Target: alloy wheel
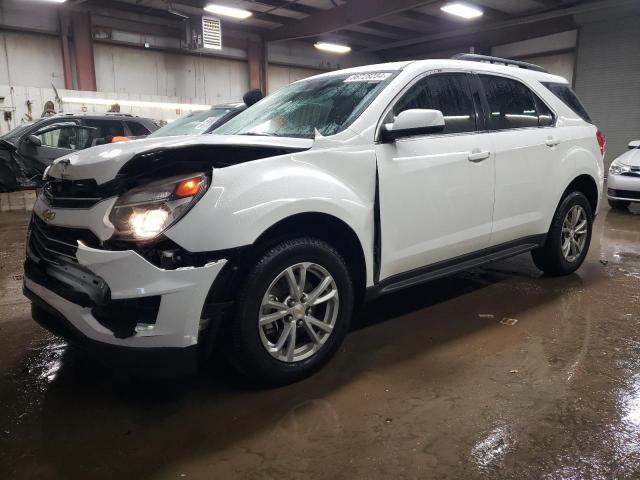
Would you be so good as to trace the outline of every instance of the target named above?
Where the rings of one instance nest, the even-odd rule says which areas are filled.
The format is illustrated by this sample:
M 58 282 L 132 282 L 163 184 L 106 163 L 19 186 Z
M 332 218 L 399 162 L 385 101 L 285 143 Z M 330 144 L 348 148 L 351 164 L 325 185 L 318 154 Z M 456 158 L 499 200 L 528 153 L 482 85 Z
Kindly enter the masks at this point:
M 332 333 L 339 312 L 339 295 L 336 283 L 331 274 L 323 267 L 313 262 L 303 262 L 287 267 L 272 281 L 263 298 L 260 309 L 258 323 L 260 336 L 263 346 L 271 356 L 281 361 L 289 363 L 298 362 L 310 357 L 320 350 Z
M 575 262 L 581 255 L 586 245 L 588 234 L 588 221 L 585 209 L 580 205 L 574 205 L 567 213 L 564 220 L 562 228 L 562 253 L 565 259 L 571 263 Z

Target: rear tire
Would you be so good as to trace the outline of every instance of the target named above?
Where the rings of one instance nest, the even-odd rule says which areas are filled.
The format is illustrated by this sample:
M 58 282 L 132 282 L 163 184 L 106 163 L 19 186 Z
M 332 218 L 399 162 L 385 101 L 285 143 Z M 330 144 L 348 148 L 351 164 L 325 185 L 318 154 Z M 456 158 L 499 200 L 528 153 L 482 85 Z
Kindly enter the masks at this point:
M 608 199 L 609 204 L 612 209 L 621 210 L 627 210 L 631 202 L 629 201 L 620 200 Z
M 588 252 L 592 235 L 593 213 L 589 202 L 582 192 L 572 192 L 563 198 L 554 215 L 544 246 L 531 252 L 535 265 L 547 275 L 554 276 L 568 275 L 576 271 L 582 264 Z
M 295 382 L 312 374 L 322 367 L 337 351 L 349 329 L 353 308 L 354 296 L 351 276 L 345 261 L 333 247 L 319 239 L 304 237 L 281 242 L 264 253 L 247 276 L 238 296 L 235 316 L 230 326 L 230 343 L 227 354 L 230 364 L 242 374 L 254 382 L 264 386 L 277 386 Z

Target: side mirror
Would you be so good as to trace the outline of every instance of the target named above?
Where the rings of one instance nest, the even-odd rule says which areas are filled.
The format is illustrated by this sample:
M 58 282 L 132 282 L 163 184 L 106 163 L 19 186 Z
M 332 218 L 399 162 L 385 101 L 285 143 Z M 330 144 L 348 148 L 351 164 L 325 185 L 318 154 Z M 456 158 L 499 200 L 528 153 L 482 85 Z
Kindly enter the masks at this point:
M 637 141 L 632 141 L 628 144 L 628 148 L 631 149 L 640 149 L 640 140 L 635 140 Z
M 34 146 L 38 147 L 42 146 L 42 142 L 40 138 L 33 134 L 27 136 L 26 141 L 30 144 Z
M 442 112 L 438 110 L 418 109 L 410 109 L 402 112 L 396 117 L 393 123 L 385 124 L 381 131 L 381 140 L 386 141 L 393 141 L 399 138 L 419 135 L 423 135 L 442 132 L 445 127 L 445 121 Z

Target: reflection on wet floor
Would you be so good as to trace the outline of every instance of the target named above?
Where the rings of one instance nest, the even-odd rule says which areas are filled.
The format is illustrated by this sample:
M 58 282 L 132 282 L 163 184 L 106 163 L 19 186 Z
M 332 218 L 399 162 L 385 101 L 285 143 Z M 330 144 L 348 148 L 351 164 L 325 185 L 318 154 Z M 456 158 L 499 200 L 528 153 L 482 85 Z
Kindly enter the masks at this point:
M 336 358 L 314 377 L 291 386 L 257 392 L 231 376 L 221 363 L 195 378 L 150 384 L 130 380 L 124 372 L 104 367 L 39 328 L 29 318 L 29 308 L 20 294 L 20 268 L 25 217 L 0 216 L 0 478 L 452 478 L 500 478 L 599 479 L 640 478 L 640 215 L 604 209 L 598 219 L 588 261 L 577 274 L 566 278 L 542 278 L 526 255 L 376 300 L 365 308 Z

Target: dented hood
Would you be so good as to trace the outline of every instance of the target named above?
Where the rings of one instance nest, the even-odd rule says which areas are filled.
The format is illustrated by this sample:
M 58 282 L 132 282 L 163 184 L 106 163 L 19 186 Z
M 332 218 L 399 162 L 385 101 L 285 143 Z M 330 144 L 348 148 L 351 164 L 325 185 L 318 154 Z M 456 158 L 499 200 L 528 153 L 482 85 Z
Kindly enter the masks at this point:
M 228 156 L 229 149 L 255 148 L 254 159 L 265 158 L 280 154 L 284 151 L 292 152 L 306 150 L 313 146 L 314 140 L 297 138 L 241 135 L 236 136 L 228 135 L 199 135 L 193 136 L 154 138 L 123 142 L 95 147 L 77 152 L 57 159 L 52 165 L 49 171 L 49 176 L 56 178 L 62 178 L 72 180 L 94 179 L 98 184 L 102 184 L 115 178 L 119 171 L 132 159 L 163 152 L 194 148 L 207 148 L 207 156 L 211 156 L 211 166 L 215 165 L 217 147 Z

